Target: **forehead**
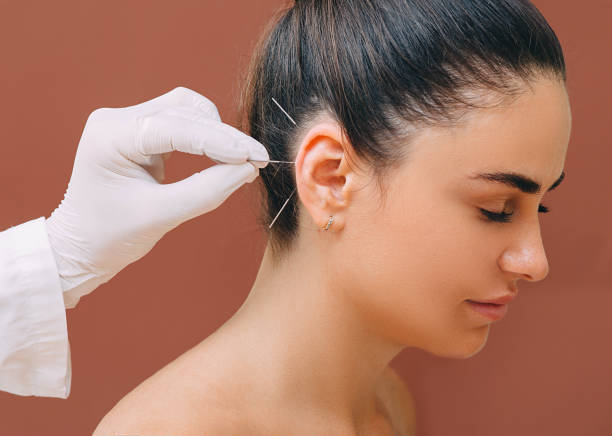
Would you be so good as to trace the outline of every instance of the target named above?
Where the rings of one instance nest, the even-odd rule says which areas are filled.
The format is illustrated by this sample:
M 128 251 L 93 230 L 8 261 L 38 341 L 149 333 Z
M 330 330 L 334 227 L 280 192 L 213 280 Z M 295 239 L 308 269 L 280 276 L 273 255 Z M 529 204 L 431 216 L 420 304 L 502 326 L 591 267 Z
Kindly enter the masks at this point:
M 421 134 L 415 144 L 415 152 L 423 158 L 420 167 L 438 173 L 440 181 L 458 182 L 477 172 L 493 172 L 502 171 L 522 173 L 547 185 L 555 181 L 563 170 L 571 129 L 571 114 L 568 97 L 565 87 L 562 83 L 549 80 L 541 80 L 533 83 L 532 90 L 528 89 L 511 103 L 500 107 L 471 111 L 466 118 L 466 122 L 455 128 L 428 129 Z

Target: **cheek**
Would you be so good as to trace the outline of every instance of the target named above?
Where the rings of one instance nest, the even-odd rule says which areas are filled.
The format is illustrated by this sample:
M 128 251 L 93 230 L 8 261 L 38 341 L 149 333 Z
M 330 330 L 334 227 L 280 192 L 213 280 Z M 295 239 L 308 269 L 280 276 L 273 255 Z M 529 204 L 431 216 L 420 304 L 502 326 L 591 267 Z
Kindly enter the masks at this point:
M 334 256 L 343 258 L 336 269 L 343 277 L 354 303 L 368 324 L 376 328 L 380 333 L 398 343 L 420 347 L 441 355 L 465 355 L 465 349 L 473 351 L 474 343 L 481 344 L 482 332 L 471 340 L 464 335 L 473 335 L 474 324 L 466 310 L 465 299 L 481 294 L 484 261 L 481 257 L 482 250 L 474 250 L 474 244 L 479 243 L 475 229 L 478 224 L 458 221 L 452 218 L 459 215 L 457 210 L 451 211 L 453 205 L 432 207 L 430 199 L 428 202 L 415 202 L 411 211 L 404 208 L 389 208 L 383 213 L 373 214 L 369 222 L 345 227 L 341 251 Z

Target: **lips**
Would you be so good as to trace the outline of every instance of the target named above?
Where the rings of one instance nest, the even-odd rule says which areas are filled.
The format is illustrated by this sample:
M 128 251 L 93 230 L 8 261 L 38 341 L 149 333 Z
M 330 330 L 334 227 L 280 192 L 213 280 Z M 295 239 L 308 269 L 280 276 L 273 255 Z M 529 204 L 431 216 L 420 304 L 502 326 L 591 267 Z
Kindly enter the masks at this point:
M 484 300 L 466 300 L 469 301 L 479 303 L 485 303 L 501 305 L 506 304 L 513 300 L 516 296 L 516 294 L 508 294 L 494 299 Z
M 516 283 L 511 283 L 509 289 L 511 292 L 496 298 L 483 300 L 466 300 L 470 306 L 474 311 L 491 319 L 496 320 L 503 318 L 507 312 L 508 308 L 507 304 L 516 298 L 519 289 L 516 287 Z
M 507 304 L 499 304 L 478 302 L 466 300 L 474 311 L 490 319 L 494 320 L 498 320 L 504 317 L 508 309 Z

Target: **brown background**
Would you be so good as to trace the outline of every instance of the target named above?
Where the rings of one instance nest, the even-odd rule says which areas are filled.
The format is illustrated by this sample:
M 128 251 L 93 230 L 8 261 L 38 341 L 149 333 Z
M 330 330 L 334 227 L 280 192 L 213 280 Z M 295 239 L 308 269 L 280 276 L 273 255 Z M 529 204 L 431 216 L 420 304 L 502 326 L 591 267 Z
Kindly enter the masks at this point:
M 417 397 L 418 435 L 557 435 L 612 435 L 611 258 L 612 189 L 608 174 L 611 160 L 610 105 L 612 100 L 609 20 L 612 14 L 609 0 L 570 2 L 539 0 L 535 1 L 563 42 L 568 68 L 574 127 L 566 163 L 567 181 L 547 198 L 552 211 L 540 219 L 551 269 L 548 279 L 539 283 L 521 282 L 521 293 L 504 320 L 493 325 L 486 348 L 469 360 L 440 359 L 421 350 L 407 349 L 392 362 Z M 3 2 L 0 16 L 1 104 L 0 229 L 51 213 L 61 200 L 69 179 L 78 141 L 89 113 L 99 107 L 121 107 L 145 101 L 182 84 L 214 100 L 224 121 L 235 125 L 238 87 L 254 41 L 280 0 L 228 2 L 219 0 L 161 2 L 141 1 L 70 1 L 54 2 Z M 135 386 L 218 328 L 241 305 L 257 272 L 265 241 L 255 224 L 255 186 L 248 186 L 231 196 L 218 210 L 190 221 L 165 236 L 150 254 L 86 297 L 67 314 L 73 361 L 73 391 L 67 400 L 0 394 L 0 435 L 89 435 L 108 410 Z M 168 181 L 178 180 L 211 164 L 207 159 L 180 155 L 169 160 Z

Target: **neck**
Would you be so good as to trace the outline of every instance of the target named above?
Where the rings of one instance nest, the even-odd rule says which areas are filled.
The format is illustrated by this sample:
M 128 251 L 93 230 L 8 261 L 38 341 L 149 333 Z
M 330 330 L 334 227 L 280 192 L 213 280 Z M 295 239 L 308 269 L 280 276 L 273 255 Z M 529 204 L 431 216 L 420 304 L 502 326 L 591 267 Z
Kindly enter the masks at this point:
M 258 375 L 256 388 L 278 400 L 280 404 L 302 410 L 312 410 L 356 424 L 374 411 L 377 385 L 381 376 L 394 356 L 401 351 L 401 347 L 383 340 L 368 328 L 366 323 L 351 306 L 350 291 L 342 288 L 342 279 L 334 276 L 334 272 L 327 262 L 331 254 L 321 246 L 320 232 L 309 241 L 300 240 L 297 247 L 278 265 L 273 265 L 269 244 L 266 250 L 257 277 L 248 297 L 240 308 L 223 327 L 224 332 L 233 332 L 231 337 L 240 338 L 237 347 L 248 352 L 248 363 L 255 366 L 254 370 Z

